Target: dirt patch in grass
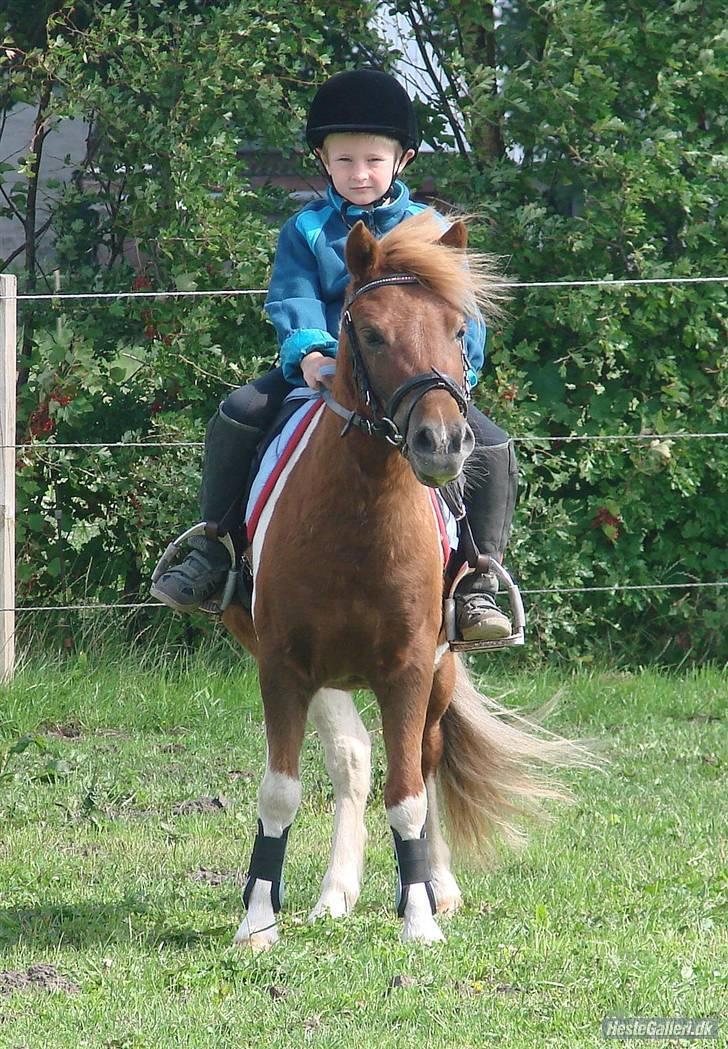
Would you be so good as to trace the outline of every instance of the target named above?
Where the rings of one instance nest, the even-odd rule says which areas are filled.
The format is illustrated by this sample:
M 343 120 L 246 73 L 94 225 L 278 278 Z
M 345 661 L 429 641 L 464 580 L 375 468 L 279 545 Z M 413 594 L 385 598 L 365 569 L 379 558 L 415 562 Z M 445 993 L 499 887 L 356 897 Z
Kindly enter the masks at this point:
M 72 721 L 66 724 L 56 723 L 48 723 L 43 726 L 43 734 L 49 736 L 60 739 L 70 739 L 75 740 L 83 738 L 83 731 L 80 725 L 76 722 Z
M 231 883 L 241 887 L 245 884 L 245 876 L 243 872 L 239 870 L 217 870 L 201 867 L 188 872 L 188 877 L 194 882 L 216 887 L 226 884 Z
M 36 964 L 23 971 L 0 971 L 0 994 L 7 995 L 17 992 L 32 990 L 38 990 L 71 994 L 80 993 L 80 987 L 68 978 L 59 973 L 54 966 L 46 964 Z
M 223 794 L 212 796 L 203 796 L 178 802 L 172 806 L 171 813 L 174 816 L 201 815 L 218 815 L 223 812 L 229 811 L 233 803 Z M 106 810 L 106 814 L 112 818 L 137 819 L 147 819 L 162 816 L 169 811 L 165 806 L 155 806 L 137 807 L 133 805 L 133 798 L 130 798 L 128 803 L 111 807 Z M 168 774 L 177 771 L 170 766 L 165 770 Z M 182 771 L 181 765 L 178 771 Z
M 413 988 L 418 986 L 417 980 L 405 974 L 396 974 L 391 979 L 388 988 L 388 993 L 398 989 L 406 989 Z
M 230 800 L 224 794 L 220 794 L 215 796 L 203 796 L 199 798 L 187 800 L 174 805 L 172 811 L 174 815 L 205 814 L 217 813 L 229 809 L 231 804 Z
M 669 715 L 675 720 L 683 720 L 692 723 L 702 724 L 717 723 L 725 720 L 719 715 L 714 714 L 694 713 L 696 714 L 684 715 Z

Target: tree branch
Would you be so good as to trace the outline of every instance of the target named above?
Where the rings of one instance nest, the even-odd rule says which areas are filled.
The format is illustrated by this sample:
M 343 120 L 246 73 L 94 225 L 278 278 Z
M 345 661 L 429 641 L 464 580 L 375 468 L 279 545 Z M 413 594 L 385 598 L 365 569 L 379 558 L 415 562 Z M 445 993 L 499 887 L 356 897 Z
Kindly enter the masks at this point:
M 4 187 L 0 186 L 0 192 L 15 215 L 21 222 L 24 227 L 25 223 L 24 216 L 10 196 L 5 191 Z
M 0 261 L 0 271 L 4 271 L 16 257 L 24 252 L 26 247 L 25 240 L 10 255 L 3 260 Z M 40 238 L 48 229 L 52 223 L 53 219 L 51 216 L 42 226 L 37 229 L 36 234 L 36 238 Z
M 461 95 L 461 87 L 453 77 L 443 54 L 443 50 L 438 45 L 430 28 L 430 20 L 424 10 L 421 0 L 414 0 L 419 14 L 422 25 L 424 26 L 428 41 L 431 47 L 437 56 L 440 69 L 443 72 L 454 97 L 459 103 Z M 459 122 L 457 126 L 462 127 Z
M 464 56 L 470 60 L 472 67 L 483 64 L 492 71 L 492 80 L 489 92 L 494 99 L 498 96 L 496 66 L 496 53 L 493 2 L 485 2 L 482 9 L 482 15 L 475 21 L 470 22 L 466 20 L 463 27 L 463 36 L 465 41 L 471 40 L 469 49 L 470 53 Z M 473 109 L 476 119 L 471 120 L 475 140 L 471 144 L 478 155 L 478 161 L 490 161 L 502 157 L 506 152 L 499 121 L 486 118 L 477 121 L 477 111 Z
M 457 120 L 448 100 L 447 95 L 438 77 L 426 50 L 426 43 L 423 38 L 411 3 L 406 3 L 405 6 L 408 19 L 416 40 L 417 45 L 439 99 L 441 106 L 446 113 L 454 133 L 460 154 L 467 160 L 470 161 L 469 153 Z
M 13 260 L 25 251 L 25 242 L 23 242 L 4 260 L 0 264 L 0 269 L 4 272 Z
M 31 293 L 36 289 L 37 259 L 37 242 L 39 234 L 36 228 L 37 215 L 39 179 L 44 141 L 49 131 L 47 120 L 53 85 L 52 77 L 48 77 L 42 85 L 30 147 L 29 154 L 32 158 L 29 170 L 27 203 L 24 226 L 25 230 L 25 254 L 26 290 Z M 19 391 L 27 381 L 35 328 L 33 307 L 30 303 L 25 318 L 18 375 L 16 387 Z

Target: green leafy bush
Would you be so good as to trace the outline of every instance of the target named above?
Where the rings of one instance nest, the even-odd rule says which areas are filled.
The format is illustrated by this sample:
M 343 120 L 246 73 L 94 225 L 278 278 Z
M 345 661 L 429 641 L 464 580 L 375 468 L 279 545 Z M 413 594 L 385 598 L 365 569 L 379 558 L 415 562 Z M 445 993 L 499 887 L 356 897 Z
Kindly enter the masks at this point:
M 716 1 L 624 5 L 568 0 L 510 3 L 496 28 L 489 6 L 462 2 L 428 4 L 431 46 L 438 47 L 444 86 L 421 108 L 430 141 L 444 142 L 447 113 L 459 112 L 470 149 L 447 155 L 420 154 L 412 179 L 433 175 L 441 196 L 478 215 L 471 242 L 501 256 L 509 279 L 524 281 L 714 275 L 727 272 L 718 223 L 725 185 L 725 128 L 720 71 L 725 42 L 723 11 Z M 44 120 L 82 114 L 93 120 L 88 155 L 53 207 L 52 224 L 65 290 L 264 288 L 279 225 L 294 203 L 269 188 L 253 189 L 241 169 L 240 141 L 297 149 L 311 86 L 352 57 L 347 41 L 382 59 L 385 50 L 366 27 L 371 4 L 308 9 L 286 2 L 269 10 L 244 2 L 205 5 L 191 18 L 187 8 L 141 3 L 104 7 L 75 27 L 68 12 L 52 19 L 46 40 L 10 62 L 11 99 L 45 100 Z M 478 388 L 479 403 L 514 435 L 550 438 L 518 445 L 523 484 L 509 560 L 526 590 L 725 580 L 725 517 L 728 446 L 724 440 L 659 439 L 654 434 L 726 430 L 725 288 L 700 284 L 521 290 L 514 295 L 507 324 L 491 336 L 491 366 Z M 200 457 L 197 449 L 62 451 L 49 445 L 75 441 L 201 441 L 205 422 L 228 386 L 236 386 L 272 362 L 276 347 L 257 297 L 96 301 L 23 308 L 26 377 L 19 400 L 20 435 L 34 444 L 18 456 L 20 602 L 59 595 L 112 601 L 142 593 L 158 551 L 194 516 Z M 725 658 L 726 599 L 719 589 L 532 594 L 529 626 L 537 650 L 638 661 Z M 640 441 L 559 442 L 568 434 L 643 434 Z M 10 191 L 15 208 L 27 210 L 29 181 Z
M 508 4 L 497 27 L 487 6 L 461 2 L 430 5 L 444 88 L 432 101 L 440 113 L 457 104 L 473 150 L 433 164 L 443 196 L 482 216 L 472 241 L 503 257 L 510 280 L 535 281 L 714 276 L 728 273 L 719 217 L 725 207 L 725 111 L 720 69 L 726 46 L 724 14 L 718 2 L 649 2 L 634 6 L 567 0 Z M 481 404 L 514 435 L 645 434 L 641 442 L 525 443 L 519 446 L 523 482 L 510 557 L 527 589 L 726 580 L 728 564 L 724 519 L 728 486 L 728 444 L 725 440 L 653 439 L 650 434 L 726 431 L 726 304 L 724 284 L 602 288 L 532 289 L 514 294 L 507 325 L 491 341 L 492 370 L 478 387 Z M 613 652 L 623 659 L 726 658 L 726 600 L 719 589 L 674 590 L 532 596 L 532 619 L 538 639 L 563 652 Z

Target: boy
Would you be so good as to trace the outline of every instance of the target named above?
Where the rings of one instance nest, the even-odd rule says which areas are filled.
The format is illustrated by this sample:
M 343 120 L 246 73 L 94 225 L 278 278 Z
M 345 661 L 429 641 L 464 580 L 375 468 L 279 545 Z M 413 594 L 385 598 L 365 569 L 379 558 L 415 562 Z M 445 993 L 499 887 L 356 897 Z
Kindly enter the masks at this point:
M 398 177 L 417 154 L 419 139 L 413 105 L 401 85 L 390 75 L 370 68 L 339 73 L 324 83 L 315 96 L 307 119 L 306 136 L 330 183 L 326 198 L 313 201 L 285 223 L 280 235 L 265 308 L 281 342 L 281 366 L 228 396 L 207 427 L 201 498 L 202 519 L 217 522 L 219 533 L 240 530 L 244 490 L 257 445 L 291 387 L 305 384 L 315 390 L 322 380 L 321 369 L 336 354 L 344 294 L 349 281 L 343 254 L 348 231 L 361 219 L 377 237 L 423 208 L 411 202 L 408 189 Z M 481 553 L 502 558 L 509 534 L 516 493 L 517 469 L 509 437 L 471 404 L 467 418 L 475 437 L 479 468 L 465 501 L 470 528 Z M 153 596 L 179 611 L 190 611 L 209 599 L 223 583 L 230 562 L 222 544 L 204 537 L 194 537 L 187 560 L 167 571 L 150 589 Z M 497 579 L 490 576 L 467 576 L 456 599 L 458 629 L 464 640 L 497 640 L 511 635 L 510 621 L 496 606 Z M 469 319 L 465 351 L 472 366 L 471 382 L 477 381 L 475 373 L 483 364 L 486 330 L 478 318 Z

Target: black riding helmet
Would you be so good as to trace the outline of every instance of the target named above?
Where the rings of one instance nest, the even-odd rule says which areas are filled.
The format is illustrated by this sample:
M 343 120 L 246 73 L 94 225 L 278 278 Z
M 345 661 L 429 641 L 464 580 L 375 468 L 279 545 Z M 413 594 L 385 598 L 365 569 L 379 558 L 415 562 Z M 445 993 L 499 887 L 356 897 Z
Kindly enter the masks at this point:
M 403 151 L 413 149 L 416 155 L 420 142 L 414 108 L 405 90 L 397 80 L 389 74 L 375 69 L 365 68 L 338 73 L 325 82 L 318 90 L 310 107 L 306 128 L 306 138 L 310 149 L 320 149 L 327 135 L 335 133 L 371 133 L 394 139 L 401 144 Z

